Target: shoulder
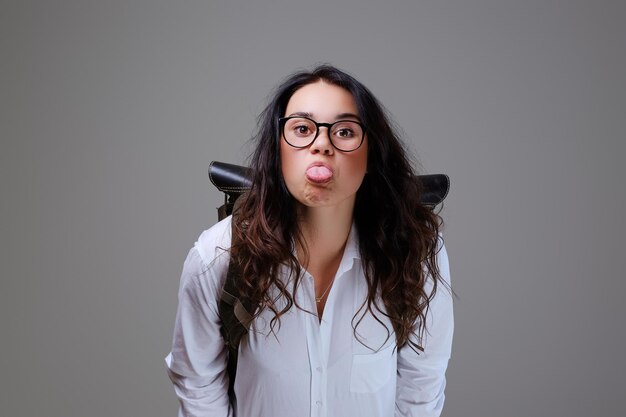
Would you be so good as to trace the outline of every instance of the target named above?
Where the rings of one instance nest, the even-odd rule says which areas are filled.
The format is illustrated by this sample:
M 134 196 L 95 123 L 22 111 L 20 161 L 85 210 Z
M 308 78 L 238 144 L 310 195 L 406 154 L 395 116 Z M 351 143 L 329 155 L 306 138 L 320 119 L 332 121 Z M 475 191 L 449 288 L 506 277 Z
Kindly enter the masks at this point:
M 435 258 L 438 276 L 433 276 L 425 261 L 422 265 L 423 270 L 427 277 L 424 286 L 426 294 L 432 294 L 434 289 L 438 296 L 443 296 L 443 293 L 451 293 L 451 284 L 450 269 L 448 255 L 443 236 L 440 232 L 437 238 L 435 249 Z M 437 286 L 435 287 L 435 281 L 437 281 Z
M 231 243 L 231 224 L 232 217 L 231 215 L 201 233 L 194 245 L 202 261 L 206 265 L 210 265 L 218 258 L 223 256 L 223 254 L 229 250 Z
M 227 272 L 230 258 L 229 253 L 231 238 L 231 217 L 228 217 L 202 232 L 188 254 L 183 267 L 180 285 L 180 292 L 189 291 L 194 289 L 201 289 L 205 291 L 209 289 L 213 292 L 217 291 L 222 285 Z
M 450 272 L 448 254 L 445 244 L 443 236 L 440 232 L 438 235 L 437 250 L 437 262 L 440 272 L 442 279 L 447 282 L 448 285 L 451 284 L 450 277 Z

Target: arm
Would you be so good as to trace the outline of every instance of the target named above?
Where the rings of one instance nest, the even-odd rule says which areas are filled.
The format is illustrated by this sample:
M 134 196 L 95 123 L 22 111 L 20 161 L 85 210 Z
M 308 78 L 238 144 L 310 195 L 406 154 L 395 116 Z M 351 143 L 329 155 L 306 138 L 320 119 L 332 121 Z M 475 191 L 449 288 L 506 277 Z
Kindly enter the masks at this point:
M 220 331 L 220 324 L 217 309 L 220 263 L 217 259 L 207 267 L 195 246 L 189 253 L 184 265 L 180 284 L 178 309 L 176 318 L 171 353 L 165 358 L 168 373 L 180 402 L 179 417 L 232 416 L 232 410 L 229 404 L 228 389 L 228 378 L 226 370 L 227 353 Z
M 396 417 L 436 417 L 440 415 L 443 407 L 445 396 L 444 391 L 446 383 L 445 373 L 450 356 L 453 331 L 453 311 L 451 291 L 440 283 L 434 298 L 431 302 L 427 317 L 427 326 L 423 346 L 425 351 L 418 354 L 407 345 L 398 351 L 398 364 L 396 402 Z M 442 243 L 441 249 L 437 256 L 437 260 L 441 276 L 444 281 L 450 284 L 449 264 L 446 250 Z

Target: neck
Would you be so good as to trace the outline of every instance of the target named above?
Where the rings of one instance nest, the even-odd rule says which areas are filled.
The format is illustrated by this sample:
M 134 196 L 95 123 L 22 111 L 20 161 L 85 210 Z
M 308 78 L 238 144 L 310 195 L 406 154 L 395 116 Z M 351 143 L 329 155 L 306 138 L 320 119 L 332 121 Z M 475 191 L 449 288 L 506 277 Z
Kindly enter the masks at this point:
M 300 214 L 299 225 L 306 243 L 309 255 L 313 255 L 318 261 L 323 261 L 335 258 L 342 254 L 352 225 L 353 219 L 354 199 L 348 199 L 340 204 L 332 207 L 302 207 Z M 301 256 L 303 251 L 299 251 Z

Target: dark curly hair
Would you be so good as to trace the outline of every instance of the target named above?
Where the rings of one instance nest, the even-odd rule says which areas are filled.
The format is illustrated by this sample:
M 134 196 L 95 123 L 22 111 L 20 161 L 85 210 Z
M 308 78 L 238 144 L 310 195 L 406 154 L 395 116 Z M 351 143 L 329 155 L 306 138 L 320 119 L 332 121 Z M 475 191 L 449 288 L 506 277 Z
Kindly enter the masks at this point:
M 387 316 L 393 327 L 398 348 L 409 344 L 420 351 L 429 305 L 441 281 L 436 258 L 438 247 L 439 231 L 442 225 L 441 217 L 420 203 L 421 186 L 417 180 L 405 148 L 392 127 L 383 107 L 368 89 L 353 77 L 331 65 L 321 65 L 310 71 L 297 72 L 289 77 L 279 86 L 270 102 L 259 117 L 255 151 L 249 160 L 253 173 L 253 186 L 237 210 L 238 221 L 235 227 L 231 258 L 242 272 L 238 283 L 242 299 L 258 307 L 256 314 L 266 308 L 275 313 L 270 325 L 273 331 L 276 324 L 280 325 L 280 317 L 293 307 L 300 308 L 294 300 L 303 269 L 292 251 L 294 241 L 306 249 L 298 223 L 298 204 L 288 191 L 281 171 L 279 118 L 285 116 L 286 107 L 293 93 L 304 86 L 321 80 L 345 89 L 351 93 L 355 101 L 360 119 L 365 124 L 368 143 L 368 173 L 357 192 L 354 211 L 354 220 L 358 233 L 359 246 L 369 293 L 352 321 L 354 332 L 366 313 L 370 312 L 381 323 L 378 313 Z M 280 265 L 286 265 L 291 272 L 291 280 L 281 280 L 279 274 Z M 278 290 L 279 297 L 285 300 L 278 305 L 273 288 Z M 432 290 L 425 290 L 428 277 L 432 278 Z M 416 334 L 418 343 L 409 340 L 412 334 Z

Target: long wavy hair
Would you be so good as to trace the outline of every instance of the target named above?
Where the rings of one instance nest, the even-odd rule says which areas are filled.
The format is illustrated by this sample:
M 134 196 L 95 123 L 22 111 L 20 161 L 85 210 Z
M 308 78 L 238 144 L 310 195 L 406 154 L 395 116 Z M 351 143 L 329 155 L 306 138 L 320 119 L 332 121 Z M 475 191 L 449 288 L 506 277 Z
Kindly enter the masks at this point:
M 277 89 L 271 100 L 259 117 L 255 151 L 249 160 L 253 173 L 253 186 L 237 209 L 231 257 L 241 272 L 238 284 L 242 300 L 258 307 L 256 314 L 267 308 L 275 314 L 270 323 L 273 332 L 281 317 L 292 307 L 299 308 L 295 296 L 303 270 L 293 251 L 294 242 L 303 248 L 307 247 L 298 224 L 298 203 L 288 191 L 281 171 L 279 118 L 284 116 L 290 97 L 301 87 L 321 80 L 348 90 L 355 100 L 359 116 L 365 126 L 368 143 L 368 172 L 356 195 L 354 219 L 367 287 L 367 298 L 352 319 L 354 332 L 368 311 L 383 325 L 379 315 L 387 316 L 394 329 L 387 329 L 389 338 L 394 331 L 398 348 L 408 345 L 420 350 L 425 329 L 427 311 L 441 281 L 436 256 L 438 248 L 438 234 L 442 224 L 441 217 L 420 203 L 421 188 L 402 142 L 394 131 L 383 107 L 369 90 L 352 76 L 330 65 L 321 65 L 310 71 L 297 72 L 286 79 Z M 280 270 L 285 265 L 290 272 L 290 279 L 281 279 Z M 431 290 L 425 289 L 429 276 L 432 281 Z

